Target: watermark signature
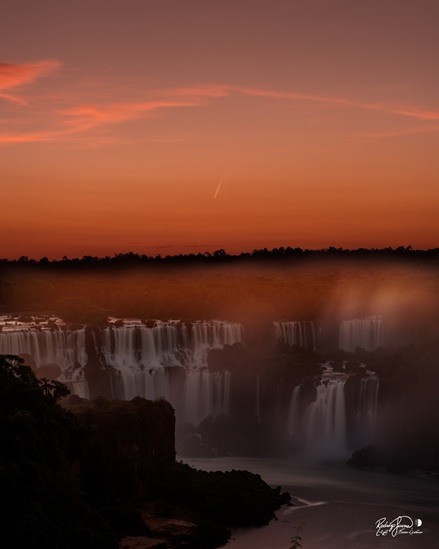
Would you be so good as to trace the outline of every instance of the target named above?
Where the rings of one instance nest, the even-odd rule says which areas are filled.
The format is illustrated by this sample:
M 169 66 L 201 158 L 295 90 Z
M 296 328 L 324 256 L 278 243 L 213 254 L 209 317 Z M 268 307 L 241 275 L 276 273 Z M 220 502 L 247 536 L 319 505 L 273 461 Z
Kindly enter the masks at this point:
M 405 535 L 422 534 L 423 532 L 419 529 L 422 525 L 422 519 L 413 519 L 409 516 L 401 515 L 389 522 L 386 517 L 381 518 L 375 522 L 377 531 L 376 532 L 376 536 L 385 536 L 389 535 L 393 537 L 400 535 Z

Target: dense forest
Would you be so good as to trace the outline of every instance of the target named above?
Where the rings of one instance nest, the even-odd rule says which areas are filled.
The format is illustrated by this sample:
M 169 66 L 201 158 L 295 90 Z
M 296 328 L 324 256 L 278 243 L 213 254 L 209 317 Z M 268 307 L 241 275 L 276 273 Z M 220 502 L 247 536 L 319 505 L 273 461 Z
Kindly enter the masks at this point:
M 370 258 L 403 259 L 427 261 L 437 261 L 439 257 L 439 248 L 424 250 L 416 250 L 409 246 L 405 246 L 367 249 L 361 248 L 353 250 L 333 247 L 315 250 L 311 249 L 293 248 L 289 246 L 270 249 L 264 248 L 238 254 L 229 254 L 223 249 L 218 249 L 212 253 L 208 252 L 193 254 L 168 255 L 164 256 L 159 254 L 152 256 L 132 252 L 118 253 L 113 256 L 100 257 L 87 255 L 80 258 L 69 258 L 65 256 L 60 260 L 50 260 L 46 257 L 36 260 L 23 255 L 16 260 L 0 259 L 1 263 L 5 265 L 10 264 L 50 266 L 57 268 L 88 268 L 92 266 L 112 267 L 123 266 L 134 266 L 147 263 L 151 265 L 170 264 L 182 265 L 186 263 L 193 264 L 235 262 L 258 262 L 262 260 L 277 261 L 299 260 L 313 258 L 334 258 L 353 259 Z

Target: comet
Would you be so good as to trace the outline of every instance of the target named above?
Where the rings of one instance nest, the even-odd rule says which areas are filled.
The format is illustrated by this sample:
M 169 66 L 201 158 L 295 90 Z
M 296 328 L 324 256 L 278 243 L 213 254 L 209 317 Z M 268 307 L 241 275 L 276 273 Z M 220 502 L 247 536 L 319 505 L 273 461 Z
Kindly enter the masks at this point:
M 217 196 L 220 190 L 222 182 L 222 180 L 219 181 L 219 182 L 213 198 L 216 199 Z

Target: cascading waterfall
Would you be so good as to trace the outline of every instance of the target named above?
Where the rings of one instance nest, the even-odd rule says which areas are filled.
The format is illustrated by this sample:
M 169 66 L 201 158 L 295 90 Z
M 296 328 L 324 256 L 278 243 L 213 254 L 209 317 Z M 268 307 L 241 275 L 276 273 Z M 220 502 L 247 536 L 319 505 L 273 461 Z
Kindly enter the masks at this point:
M 242 328 L 241 324 L 215 321 L 194 323 L 189 326 L 178 322 L 157 322 L 155 326 L 149 327 L 139 323 L 103 329 L 103 342 L 102 351 L 107 363 L 120 372 L 123 388 L 123 399 L 130 399 L 136 396 L 144 396 L 151 399 L 162 397 L 166 398 L 175 406 L 179 420 L 197 424 L 207 415 L 229 414 L 230 386 L 230 373 L 211 373 L 207 368 L 207 357 L 210 349 L 221 348 L 226 344 L 233 344 L 242 341 Z M 165 369 L 169 367 L 184 367 L 186 375 L 181 395 L 173 390 L 171 377 Z
M 314 349 L 316 348 L 316 337 L 314 323 L 311 321 L 278 321 L 273 323 L 273 336 L 275 344 L 281 340 L 290 345 L 294 345 L 295 344 L 304 347 Z
M 357 347 L 362 348 L 368 351 L 371 351 L 383 345 L 383 321 L 381 315 L 377 315 L 368 317 L 342 321 L 340 326 L 339 343 L 339 348 L 349 352 L 354 352 Z
M 182 361 L 179 350 L 179 335 L 175 324 L 162 324 L 149 328 L 143 325 L 130 325 L 115 327 L 109 327 L 102 330 L 102 351 L 107 363 L 123 373 L 128 369 L 137 370 L 159 368 L 166 366 L 182 366 Z
M 85 350 L 85 330 L 83 329 L 72 331 L 58 329 L 53 331 L 47 329 L 39 331 L 27 329 L 23 331 L 15 330 L 7 330 L 3 329 L 0 333 L 0 354 L 30 354 L 34 360 L 37 367 L 45 366 L 49 364 L 57 364 L 61 369 L 63 373 L 68 371 L 75 363 L 83 367 L 86 363 L 87 357 Z
M 243 337 L 242 324 L 221 321 L 197 322 L 186 324 L 176 321 L 153 321 L 151 328 L 138 321 L 129 320 L 125 323 L 119 322 L 103 329 L 95 328 L 91 333 L 96 357 L 101 356 L 103 360 L 102 367 L 111 366 L 119 373 L 119 379 L 110 396 L 116 396 L 129 400 L 137 396 L 153 399 L 164 397 L 176 408 L 179 420 L 197 423 L 208 415 L 228 414 L 230 407 L 230 372 L 210 372 L 207 367 L 207 357 L 210 350 L 221 348 L 225 345 L 242 342 Z M 81 396 L 89 396 L 84 376 L 84 369 L 89 359 L 86 350 L 86 328 L 70 331 L 64 327 L 54 326 L 42 329 L 35 324 L 10 326 L 5 324 L 0 332 L 0 354 L 30 354 L 35 361 L 37 368 L 51 363 L 58 364 L 63 372 L 61 380 L 71 383 L 73 391 Z M 184 370 L 185 378 L 183 386 L 174 387 L 168 369 L 173 367 Z
M 303 419 L 304 423 L 304 442 L 303 449 L 305 453 L 312 456 L 325 457 L 337 457 L 345 455 L 347 450 L 346 441 L 346 411 L 344 393 L 344 380 L 334 379 L 329 379 L 321 382 L 317 387 L 317 396 L 315 401 L 309 405 L 305 411 Z
M 231 323 L 212 321 L 192 323 L 190 331 L 186 325 L 176 322 L 157 322 L 155 326 L 150 328 L 140 323 L 115 327 L 108 327 L 103 330 L 102 350 L 107 363 L 122 371 L 126 368 L 160 368 L 164 366 L 183 366 L 199 368 L 207 366 L 207 355 L 211 349 L 221 348 L 226 344 L 233 344 L 242 341 L 242 325 L 235 323 Z
M 222 373 L 217 372 L 212 373 L 205 369 L 187 370 L 184 391 L 184 398 L 182 414 L 185 420 L 191 423 L 196 424 L 209 415 L 216 416 L 229 414 L 230 398 L 230 373 L 226 371 Z
M 360 443 L 362 438 L 366 442 L 370 442 L 373 438 L 375 431 L 377 420 L 377 412 L 379 383 L 379 379 L 375 377 L 366 377 L 361 379 L 360 384 L 360 388 L 358 400 L 358 407 L 355 414 L 354 421 L 354 428 L 355 432 L 361 434 Z
M 87 357 L 85 345 L 85 328 L 72 331 L 66 329 L 42 327 L 14 325 L 16 326 L 3 326 L 0 335 L 0 354 L 8 354 L 19 355 L 28 354 L 34 359 L 36 368 L 55 364 L 59 366 L 62 373 L 58 380 L 70 383 L 75 393 L 83 397 L 88 396 L 87 384 L 84 379 L 84 373 L 83 369 L 87 361 Z
M 300 412 L 299 400 L 301 384 L 294 387 L 290 401 L 288 413 L 287 428 L 287 434 L 289 438 L 297 437 L 298 433 L 299 426 Z
M 138 396 L 153 400 L 162 397 L 170 401 L 169 377 L 164 367 L 150 370 L 140 369 L 125 369 L 122 374 L 123 392 L 123 400 L 130 400 Z
M 210 371 L 207 365 L 208 351 L 243 341 L 243 333 L 241 324 L 217 321 L 186 323 L 175 321 L 149 321 L 145 324 L 135 320 L 114 320 L 110 326 L 103 328 L 83 328 L 72 330 L 58 322 L 22 325 L 18 323 L 0 322 L 0 354 L 27 354 L 32 356 L 38 368 L 56 363 L 62 370 L 60 380 L 68 382 L 75 394 L 85 397 L 89 394 L 85 374 L 91 386 L 98 388 L 93 393 L 130 400 L 138 395 L 153 400 L 164 396 L 176 409 L 178 421 L 197 424 L 209 415 L 216 416 L 230 413 L 231 375 L 227 370 Z M 360 376 L 334 372 L 329 366 L 317 384 L 309 378 L 293 388 L 291 396 L 286 395 L 281 382 L 277 383 L 273 419 L 276 425 L 286 425 L 287 434 L 294 447 L 309 455 L 324 457 L 343 456 L 348 449 L 356 449 L 373 441 L 377 415 L 378 379 L 371 374 Z M 290 322 L 286 323 L 276 322 L 274 331 L 277 338 L 304 344 L 314 341 L 313 323 Z M 252 386 L 255 418 L 261 423 L 266 413 L 261 401 L 261 391 L 266 389 L 259 376 L 254 376 Z M 368 332 L 364 327 L 373 324 L 375 333 L 380 333 L 381 316 L 368 319 L 358 319 L 349 323 L 363 326 L 359 333 Z M 92 376 L 102 376 L 108 381 L 103 386 L 93 385 Z M 285 419 L 286 407 L 289 415 Z
M 355 405 L 352 409 L 348 408 L 345 397 L 345 385 L 349 376 L 345 374 L 323 374 L 320 381 L 315 388 L 315 396 L 312 402 L 306 405 L 302 404 L 303 385 L 298 385 L 293 388 L 288 411 L 287 424 L 287 435 L 296 449 L 311 457 L 328 458 L 344 457 L 349 450 L 354 450 L 360 446 L 349 448 L 347 424 L 351 421 L 354 434 L 355 445 L 370 444 L 373 440 L 376 424 L 379 380 L 375 377 L 364 377 L 359 381 L 354 398 Z

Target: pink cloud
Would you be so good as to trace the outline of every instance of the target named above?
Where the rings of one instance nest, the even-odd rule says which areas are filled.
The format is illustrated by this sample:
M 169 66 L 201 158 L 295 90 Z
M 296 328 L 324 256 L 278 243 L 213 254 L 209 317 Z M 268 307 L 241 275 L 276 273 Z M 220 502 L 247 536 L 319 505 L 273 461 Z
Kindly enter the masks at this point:
M 194 106 L 199 106 L 198 102 L 155 101 L 141 103 L 125 103 L 110 105 L 104 107 L 88 106 L 83 106 L 74 108 L 67 110 L 61 113 L 68 117 L 62 121 L 66 130 L 59 132 L 59 138 L 63 136 L 69 138 L 75 134 L 83 134 L 89 130 L 96 129 L 103 126 L 109 126 L 143 118 L 148 115 L 160 110 L 171 108 Z
M 36 132 L 23 132 L 15 134 L 0 134 L 0 144 L 15 144 L 22 143 L 72 140 L 75 136 L 106 125 L 113 125 L 141 118 L 148 114 L 164 109 L 200 106 L 202 102 L 195 100 L 152 100 L 145 102 L 121 103 L 102 106 L 90 105 L 84 105 L 64 110 L 57 114 L 63 117 L 58 123 L 58 129 Z
M 334 97 L 286 91 L 279 91 L 211 83 L 200 85 L 163 90 L 147 91 L 148 98 L 143 101 L 125 101 L 105 103 L 98 101 L 88 104 L 72 104 L 75 98 L 66 96 L 63 98 L 67 108 L 55 110 L 47 97 L 45 98 L 46 112 L 43 119 L 39 114 L 34 118 L 29 113 L 29 121 L 35 129 L 35 124 L 41 122 L 41 131 L 20 131 L 14 134 L 0 134 L 0 144 L 48 141 L 69 141 L 82 139 L 89 131 L 147 117 L 154 113 L 166 111 L 170 109 L 205 106 L 214 101 L 237 94 L 252 97 L 257 97 L 290 102 L 308 102 L 382 112 L 424 121 L 439 121 L 439 112 L 398 105 L 364 102 L 342 97 Z M 32 81 L 62 66 L 57 60 L 47 60 L 31 64 L 14 65 L 10 64 L 0 64 L 0 90 L 14 88 Z M 22 104 L 27 104 L 23 100 L 7 93 L 0 92 L 0 98 Z M 102 135 L 96 139 L 102 143 L 106 142 Z M 430 131 L 436 131 L 436 126 L 429 126 Z M 394 134 L 400 134 L 401 129 Z
M 283 92 L 251 88 L 230 86 L 228 89 L 244 95 L 296 101 L 307 101 L 323 103 L 335 105 L 346 106 L 368 110 L 373 110 L 378 111 L 415 118 L 422 120 L 439 120 L 439 112 L 433 111 L 425 111 L 421 109 L 394 105 L 389 105 L 377 103 L 371 103 L 363 102 L 347 98 L 340 98 L 290 92 Z
M 24 132 L 20 134 L 8 134 L 4 135 L 0 134 L 0 144 L 14 144 L 23 143 L 38 142 L 53 141 L 57 136 L 57 132 L 43 132 Z
M 399 114 L 404 116 L 411 117 L 424 120 L 430 120 L 435 121 L 439 120 L 439 112 L 431 111 L 424 111 L 416 108 L 398 107 L 394 107 L 392 111 L 388 111 L 396 113 L 394 114 Z
M 16 64 L 0 63 L 0 89 L 3 90 L 13 88 L 33 81 L 39 77 L 47 74 L 57 69 L 62 65 L 58 60 L 44 60 L 34 63 Z
M 204 106 L 209 99 L 230 95 L 228 87 L 223 85 L 207 85 L 158 91 L 154 95 L 162 97 L 141 102 L 125 102 L 103 105 L 83 105 L 63 110 L 59 114 L 67 117 L 64 122 L 66 126 L 82 131 L 104 125 L 116 124 L 145 117 L 156 111 L 169 109 Z
M 32 82 L 41 76 L 44 76 L 60 67 L 61 63 L 56 60 L 44 60 L 34 63 L 16 64 L 4 63 L 0 63 L 0 90 L 7 90 L 21 86 Z M 27 106 L 28 102 L 14 95 L 1 92 L 0 99 L 15 103 Z
M 182 107 L 200 106 L 199 101 L 151 100 L 153 101 L 112 104 L 103 106 L 87 105 L 76 107 L 62 111 L 61 114 L 68 116 L 66 124 L 70 126 L 77 126 L 85 129 L 107 124 L 114 124 L 136 119 L 141 117 L 148 113 L 163 109 Z
M 26 105 L 29 103 L 28 102 L 22 99 L 17 97 L 10 94 L 0 93 L 0 98 L 5 100 L 8 101 L 22 105 Z

